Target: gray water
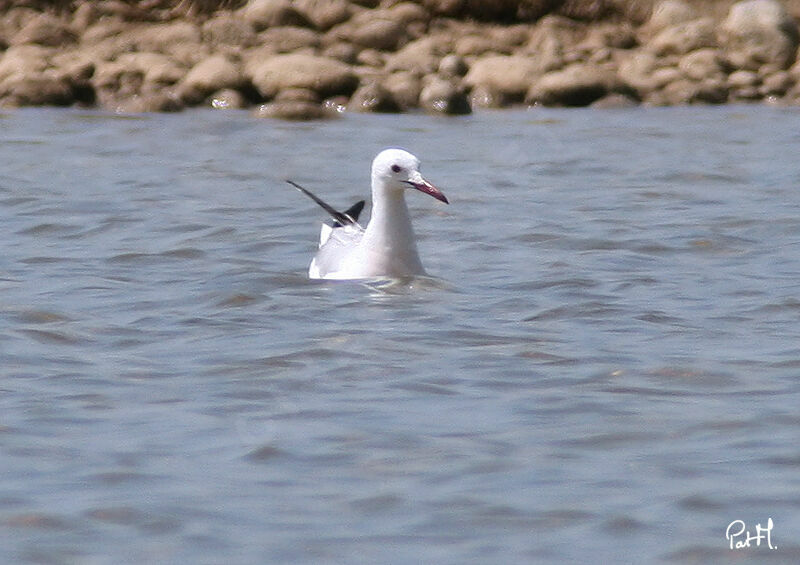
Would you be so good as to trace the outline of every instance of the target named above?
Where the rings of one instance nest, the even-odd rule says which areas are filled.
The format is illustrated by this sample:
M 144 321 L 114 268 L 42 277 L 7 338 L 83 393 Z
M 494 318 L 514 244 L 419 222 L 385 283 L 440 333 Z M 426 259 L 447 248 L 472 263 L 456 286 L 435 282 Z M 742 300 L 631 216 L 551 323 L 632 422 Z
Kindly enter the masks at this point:
M 0 562 L 58 564 L 452 563 L 799 562 L 800 556 L 800 110 L 744 106 L 713 108 L 485 112 L 463 118 L 352 115 L 329 123 L 297 124 L 253 119 L 246 113 L 197 112 L 127 117 L 81 111 L 23 110 L 0 118 Z M 376 152 L 389 145 L 404 146 L 422 158 L 423 173 L 450 197 L 449 207 L 419 193 L 408 194 L 424 264 L 431 276 L 386 288 L 306 280 L 323 212 L 282 180 L 291 177 L 342 208 L 368 194 L 369 163 Z M 771 543 L 731 551 L 724 531 L 733 520 L 765 526 L 772 517 Z

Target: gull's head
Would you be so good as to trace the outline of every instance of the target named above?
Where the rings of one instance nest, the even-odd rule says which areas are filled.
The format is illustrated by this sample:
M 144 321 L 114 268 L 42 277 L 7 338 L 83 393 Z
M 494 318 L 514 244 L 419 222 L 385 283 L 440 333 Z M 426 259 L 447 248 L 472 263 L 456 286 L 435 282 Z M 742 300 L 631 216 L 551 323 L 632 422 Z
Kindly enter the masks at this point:
M 413 188 L 431 196 L 445 203 L 450 203 L 441 191 L 432 184 L 423 178 L 419 170 L 419 159 L 404 149 L 385 149 L 375 157 L 372 166 L 372 179 L 373 187 L 386 191 L 400 191 Z

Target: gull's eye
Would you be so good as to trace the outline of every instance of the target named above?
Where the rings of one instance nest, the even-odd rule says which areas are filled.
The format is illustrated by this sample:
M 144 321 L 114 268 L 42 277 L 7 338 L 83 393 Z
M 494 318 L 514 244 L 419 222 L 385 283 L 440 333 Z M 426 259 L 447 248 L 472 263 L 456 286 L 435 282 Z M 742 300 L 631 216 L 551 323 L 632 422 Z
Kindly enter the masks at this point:
M 391 166 L 391 170 L 395 173 L 400 173 L 398 172 L 402 171 L 402 167 L 396 164 L 395 164 Z

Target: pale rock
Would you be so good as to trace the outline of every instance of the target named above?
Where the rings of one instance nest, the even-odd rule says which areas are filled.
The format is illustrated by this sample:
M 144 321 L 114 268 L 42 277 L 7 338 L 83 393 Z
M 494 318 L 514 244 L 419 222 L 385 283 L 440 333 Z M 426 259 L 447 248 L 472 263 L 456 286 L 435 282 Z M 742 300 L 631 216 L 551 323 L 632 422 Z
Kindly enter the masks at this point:
M 673 26 L 663 30 L 645 44 L 645 48 L 658 56 L 673 55 L 682 55 L 698 49 L 716 47 L 717 43 L 715 29 L 715 22 L 710 18 L 702 18 Z
M 462 115 L 471 113 L 471 109 L 468 98 L 464 90 L 451 81 L 432 76 L 423 87 L 420 93 L 420 106 L 427 111 L 434 114 L 455 115 Z
M 248 103 L 245 97 L 240 91 L 232 89 L 223 89 L 212 94 L 209 98 L 209 103 L 212 108 L 221 110 L 234 109 L 242 109 L 247 107 Z
M 312 24 L 307 17 L 295 8 L 290 0 L 249 0 L 246 5 L 239 10 L 238 14 L 258 31 L 272 27 L 285 26 L 294 26 L 311 27 Z
M 55 47 L 76 42 L 76 37 L 65 20 L 44 11 L 31 19 L 11 38 L 11 45 L 36 44 L 44 46 Z
M 278 102 L 293 101 L 311 102 L 317 104 L 319 104 L 321 100 L 320 94 L 310 88 L 296 87 L 289 87 L 280 91 L 274 100 Z
M 184 108 L 180 101 L 170 93 L 159 91 L 150 91 L 120 99 L 108 101 L 107 108 L 117 113 L 130 114 L 135 114 L 157 112 L 161 113 L 166 112 L 178 112 Z
M 49 58 L 52 51 L 39 45 L 29 44 L 24 44 L 10 47 L 0 56 L 0 83 L 5 81 L 13 77 L 21 77 L 31 75 L 38 75 L 50 66 Z
M 642 27 L 641 32 L 647 36 L 651 37 L 669 28 L 675 27 L 697 19 L 698 15 L 695 9 L 689 4 L 681 0 L 664 0 L 656 5 L 653 9 L 650 18 Z
M 591 103 L 591 107 L 599 109 L 621 109 L 634 107 L 639 105 L 639 100 L 632 96 L 627 94 L 615 93 L 611 93 Z
M 439 63 L 438 72 L 443 76 L 452 78 L 461 77 L 465 75 L 468 72 L 469 68 L 465 60 L 457 54 L 449 54 L 442 58 Z
M 598 23 L 591 25 L 583 41 L 579 44 L 578 49 L 582 51 L 590 54 L 600 50 L 609 49 L 630 49 L 636 46 L 637 40 L 633 29 L 627 24 L 611 24 Z
M 434 14 L 436 15 L 448 17 L 455 17 L 463 15 L 465 8 L 465 0 L 422 0 L 423 5 Z M 491 1 L 486 3 L 491 5 Z
M 317 103 L 307 101 L 295 100 L 283 100 L 261 105 L 254 113 L 255 117 L 286 120 L 291 121 L 303 121 L 318 120 L 334 116 L 331 112 L 326 111 L 324 107 Z
M 52 67 L 55 68 L 60 75 L 68 77 L 74 83 L 88 83 L 95 71 L 95 63 L 91 54 L 84 51 L 76 50 L 64 51 L 52 55 L 51 60 Z
M 488 31 L 489 35 L 497 44 L 513 50 L 527 43 L 530 39 L 530 26 L 522 24 L 511 25 L 493 26 L 489 27 Z
M 732 65 L 739 69 L 756 70 L 763 64 L 774 64 L 783 69 L 789 68 L 795 60 L 798 44 L 798 29 L 796 24 L 780 2 L 773 0 L 746 0 L 734 4 L 720 27 L 720 39 L 729 53 L 728 57 Z
M 362 47 L 386 51 L 394 51 L 411 41 L 419 37 L 426 28 L 427 14 L 421 7 L 404 2 L 390 7 L 370 10 L 364 10 L 355 14 L 348 21 L 333 28 L 328 34 L 335 40 L 346 40 Z
M 456 39 L 454 51 L 457 55 L 464 57 L 477 57 L 488 53 L 510 55 L 513 51 L 513 47 L 502 44 L 489 36 L 476 34 L 474 35 L 467 35 Z
M 175 84 L 185 76 L 186 69 L 174 62 L 172 58 L 161 53 L 145 52 L 134 52 L 120 55 L 117 59 L 117 63 L 123 66 L 126 71 L 141 73 L 144 82 L 163 84 Z
M 428 75 L 437 71 L 441 59 L 447 52 L 449 45 L 442 42 L 439 38 L 431 37 L 425 37 L 411 42 L 396 52 L 388 55 L 386 62 L 386 68 L 388 72 L 393 73 L 399 71 L 412 71 L 421 75 Z
M 783 96 L 795 85 L 795 81 L 791 74 L 787 71 L 778 71 L 764 77 L 759 91 L 762 96 Z
M 511 100 L 521 100 L 525 95 L 535 80 L 543 74 L 542 62 L 534 57 L 513 55 L 509 56 L 499 55 L 490 55 L 478 59 L 472 63 L 470 69 L 464 78 L 464 84 L 472 88 L 482 87 L 494 92 Z
M 15 75 L 0 83 L 0 100 L 2 105 L 14 107 L 25 106 L 67 106 L 72 104 L 75 99 L 70 81 L 51 72 L 25 75 Z
M 71 28 L 81 33 L 99 20 L 100 16 L 100 11 L 93 3 L 89 2 L 79 3 L 72 16 Z
M 686 79 L 683 73 L 676 67 L 660 67 L 654 71 L 650 78 L 651 82 L 651 88 L 645 89 L 645 93 L 649 90 L 659 90 L 664 88 L 671 83 Z
M 265 60 L 248 64 L 245 70 L 253 84 L 262 96 L 269 99 L 275 96 L 282 90 L 289 88 L 303 88 L 312 90 L 323 98 L 340 94 L 349 95 L 358 87 L 358 79 L 350 66 L 333 59 L 305 54 L 287 54 L 274 56 Z
M 729 86 L 735 89 L 750 88 L 758 86 L 760 83 L 760 78 L 756 72 L 743 70 L 738 70 L 731 73 L 727 78 Z
M 304 49 L 315 50 L 320 44 L 320 39 L 319 34 L 310 29 L 296 26 L 281 26 L 270 28 L 262 32 L 258 36 L 259 45 L 271 47 L 275 53 L 292 53 Z
M 355 64 L 360 50 L 350 43 L 342 41 L 337 41 L 323 48 L 321 55 L 331 58 L 350 65 Z
M 691 52 L 682 57 L 679 62 L 678 67 L 686 77 L 692 80 L 699 81 L 709 78 L 722 79 L 725 72 L 723 61 L 720 52 L 716 49 L 705 48 Z
M 202 35 L 204 41 L 214 46 L 231 46 L 241 48 L 246 48 L 255 45 L 257 41 L 257 35 L 252 25 L 246 21 L 230 12 L 220 12 L 214 16 L 202 25 Z
M 348 31 L 347 38 L 354 43 L 366 48 L 372 48 L 378 50 L 393 51 L 397 49 L 405 39 L 405 29 L 401 23 L 393 19 L 385 18 L 370 19 L 361 24 L 355 25 Z
M 297 10 L 303 14 L 313 25 L 318 31 L 326 31 L 333 27 L 346 21 L 353 15 L 353 8 L 350 3 L 345 0 L 295 0 L 294 4 Z
M 404 26 L 408 26 L 417 23 L 422 23 L 426 22 L 431 18 L 429 13 L 424 7 L 414 2 L 407 1 L 394 4 L 388 8 L 388 12 L 392 18 L 397 20 Z
M 540 77 L 530 88 L 525 99 L 526 103 L 533 104 L 568 106 L 586 106 L 603 97 L 612 91 L 618 89 L 618 81 L 615 70 L 610 67 L 600 67 L 592 65 L 577 63 L 560 70 L 547 73 Z
M 635 90 L 641 93 L 647 93 L 658 88 L 653 84 L 652 77 L 653 73 L 660 67 L 661 63 L 660 59 L 650 52 L 642 50 L 638 50 L 625 54 L 618 63 L 618 75 L 621 80 Z
M 728 100 L 729 90 L 725 77 L 710 77 L 702 80 L 698 83 L 698 89 L 692 102 L 707 104 L 720 104 L 724 103 Z
M 685 105 L 691 103 L 695 98 L 699 90 L 699 86 L 697 82 L 682 78 L 668 83 L 659 93 L 661 97 L 660 103 L 664 105 L 674 106 L 679 105 Z
M 515 101 L 519 101 L 518 97 L 510 97 L 488 86 L 480 85 L 471 90 L 469 94 L 469 99 L 471 107 L 476 108 L 503 108 L 512 105 Z
M 361 86 L 354 92 L 346 108 L 351 111 L 383 113 L 395 113 L 401 111 L 401 107 L 394 98 L 391 92 L 378 82 L 370 82 Z
M 193 52 L 199 51 L 202 43 L 202 34 L 199 27 L 187 21 L 175 21 L 173 22 L 138 26 L 130 29 L 127 33 L 135 43 L 138 51 L 149 52 L 155 52 L 167 54 L 173 54 L 187 48 Z
M 375 49 L 367 48 L 360 51 L 356 57 L 356 64 L 367 67 L 380 68 L 384 67 L 385 63 L 385 58 L 382 52 Z
M 241 87 L 244 81 L 242 70 L 239 62 L 220 54 L 211 56 L 195 65 L 184 77 L 179 86 L 179 93 L 182 99 L 189 103 L 197 103 L 206 98 L 210 93 L 225 89 L 236 89 Z
M 401 109 L 406 110 L 418 107 L 420 94 L 422 87 L 422 81 L 416 73 L 405 71 L 399 71 L 391 74 L 383 80 L 383 86 L 391 93 L 394 100 L 400 105 Z

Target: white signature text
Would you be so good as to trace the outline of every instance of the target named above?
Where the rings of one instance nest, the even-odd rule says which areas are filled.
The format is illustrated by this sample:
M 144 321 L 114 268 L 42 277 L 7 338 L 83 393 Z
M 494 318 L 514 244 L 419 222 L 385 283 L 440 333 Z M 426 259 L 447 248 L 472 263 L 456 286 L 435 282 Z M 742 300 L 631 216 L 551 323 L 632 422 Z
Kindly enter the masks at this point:
M 748 530 L 744 521 L 740 520 L 733 520 L 727 527 L 725 535 L 727 541 L 729 539 L 729 546 L 731 550 L 736 549 L 750 548 L 753 541 L 756 547 L 760 547 L 763 540 L 770 549 L 777 549 L 777 547 L 772 545 L 771 534 L 774 526 L 772 518 L 768 518 L 766 527 L 762 527 L 760 523 L 756 524 L 754 534 Z

